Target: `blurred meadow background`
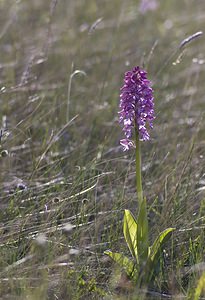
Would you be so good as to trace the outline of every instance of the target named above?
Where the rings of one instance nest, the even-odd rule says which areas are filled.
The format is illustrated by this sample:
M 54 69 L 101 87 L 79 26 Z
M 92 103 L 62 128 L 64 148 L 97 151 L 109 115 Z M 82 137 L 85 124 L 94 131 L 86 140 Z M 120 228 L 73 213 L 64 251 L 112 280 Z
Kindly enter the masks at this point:
M 205 183 L 205 121 L 204 117 L 205 101 L 205 35 L 194 38 L 180 47 L 182 41 L 197 32 L 205 30 L 205 0 L 158 0 L 158 6 L 153 10 L 143 11 L 138 0 L 75 0 L 28 1 L 0 0 L 0 125 L 1 131 L 0 156 L 0 299 L 56 300 L 63 299 L 195 299 L 197 287 L 205 281 L 205 234 L 205 201 L 204 197 Z M 118 121 L 119 94 L 124 72 L 138 64 L 147 70 L 155 92 L 155 110 L 156 116 L 150 142 L 144 142 L 142 146 L 143 180 L 144 192 L 147 198 L 151 241 L 166 227 L 176 227 L 171 242 L 167 243 L 161 263 L 164 268 L 154 284 L 154 288 L 149 289 L 146 295 L 135 289 L 111 260 L 103 252 L 108 249 L 128 253 L 122 231 L 122 220 L 124 208 L 137 212 L 134 151 L 123 152 L 119 144 L 122 134 Z

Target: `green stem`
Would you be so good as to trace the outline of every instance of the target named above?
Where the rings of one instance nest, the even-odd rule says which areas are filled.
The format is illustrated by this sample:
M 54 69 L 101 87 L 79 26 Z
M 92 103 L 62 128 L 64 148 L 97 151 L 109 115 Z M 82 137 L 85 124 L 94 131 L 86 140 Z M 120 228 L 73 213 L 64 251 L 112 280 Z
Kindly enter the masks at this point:
M 136 182 L 137 194 L 139 203 L 139 207 L 140 207 L 143 201 L 143 192 L 142 185 L 141 168 L 141 150 L 139 136 L 139 132 L 137 127 L 135 128 L 136 148 Z
M 137 221 L 137 243 L 140 266 L 143 268 L 147 261 L 148 255 L 148 250 L 149 246 L 148 241 L 148 224 L 147 211 L 146 200 L 145 198 L 143 199 L 142 179 L 141 174 L 141 151 L 139 135 L 139 131 L 137 127 L 135 128 L 136 148 L 136 180 L 137 194 L 139 205 L 139 211 Z M 144 274 L 143 277 L 144 279 Z

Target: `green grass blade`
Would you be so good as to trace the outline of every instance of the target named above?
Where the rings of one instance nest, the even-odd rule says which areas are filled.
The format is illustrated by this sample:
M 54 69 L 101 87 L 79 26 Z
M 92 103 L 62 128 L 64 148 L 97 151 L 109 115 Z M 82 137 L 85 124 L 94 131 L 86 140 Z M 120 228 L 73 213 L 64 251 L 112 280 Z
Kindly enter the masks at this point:
M 205 292 L 205 273 L 204 271 L 200 278 L 198 282 L 197 286 L 195 290 L 194 300 L 199 300 L 201 295 L 202 295 L 203 292 Z

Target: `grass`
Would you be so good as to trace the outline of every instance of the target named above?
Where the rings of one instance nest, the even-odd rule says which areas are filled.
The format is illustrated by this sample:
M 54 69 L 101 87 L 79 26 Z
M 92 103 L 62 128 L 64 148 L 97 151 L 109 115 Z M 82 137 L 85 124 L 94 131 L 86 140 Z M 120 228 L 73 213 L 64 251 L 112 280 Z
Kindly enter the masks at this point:
M 195 291 L 199 293 L 200 285 L 199 279 L 204 271 L 204 215 L 205 211 L 204 188 L 204 52 L 204 36 L 190 42 L 180 51 L 178 47 L 183 40 L 198 31 L 203 30 L 205 5 L 203 1 L 185 0 L 160 1 L 160 10 L 139 15 L 137 0 L 89 1 L 11 1 L 0 0 L 0 117 L 3 134 L 0 151 L 7 150 L 9 155 L 0 157 L 0 299 L 144 299 L 194 299 Z M 117 119 L 119 92 L 124 72 L 135 65 L 145 65 L 154 84 L 156 117 L 151 143 L 143 143 L 143 177 L 144 189 L 148 202 L 151 241 L 166 227 L 177 227 L 171 242 L 167 244 L 162 262 L 164 266 L 154 287 L 143 296 L 144 291 L 137 291 L 103 253 L 107 249 L 129 253 L 122 239 L 122 218 L 124 209 L 136 210 L 134 153 L 123 153 L 118 145 L 121 134 Z M 86 74 L 72 75 L 77 69 Z

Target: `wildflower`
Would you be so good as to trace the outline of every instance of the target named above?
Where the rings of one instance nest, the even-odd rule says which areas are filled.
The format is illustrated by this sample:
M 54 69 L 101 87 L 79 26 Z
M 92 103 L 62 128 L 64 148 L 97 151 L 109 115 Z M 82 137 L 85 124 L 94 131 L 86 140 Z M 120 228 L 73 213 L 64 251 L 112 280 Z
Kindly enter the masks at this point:
M 147 78 L 147 73 L 138 66 L 132 69 L 132 70 L 125 73 L 124 84 L 121 89 L 120 99 L 120 103 L 119 122 L 123 124 L 123 130 L 126 138 L 121 140 L 120 143 L 123 147 L 123 151 L 129 150 L 132 147 L 134 147 L 134 143 L 132 140 L 133 131 L 137 128 L 139 135 L 139 139 L 143 141 L 149 140 L 150 136 L 146 128 L 147 123 L 152 129 L 153 127 L 152 121 L 154 120 L 154 102 L 153 91 L 151 87 L 151 82 Z
M 158 5 L 158 4 L 157 0 L 141 0 L 140 4 L 139 9 L 142 14 L 145 14 L 148 10 L 152 10 L 152 11 L 157 9 Z

